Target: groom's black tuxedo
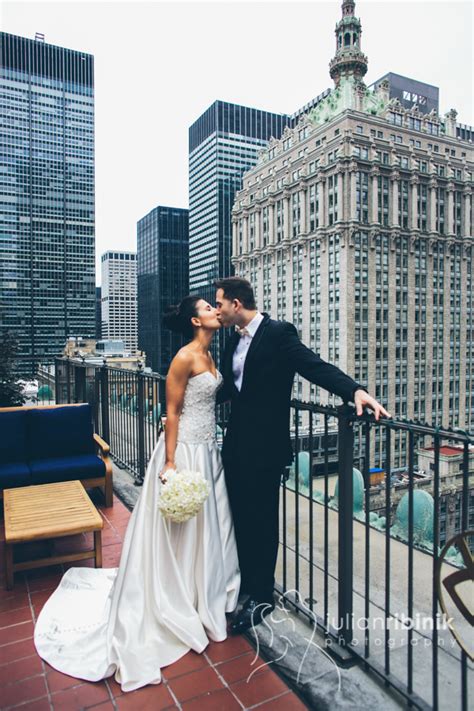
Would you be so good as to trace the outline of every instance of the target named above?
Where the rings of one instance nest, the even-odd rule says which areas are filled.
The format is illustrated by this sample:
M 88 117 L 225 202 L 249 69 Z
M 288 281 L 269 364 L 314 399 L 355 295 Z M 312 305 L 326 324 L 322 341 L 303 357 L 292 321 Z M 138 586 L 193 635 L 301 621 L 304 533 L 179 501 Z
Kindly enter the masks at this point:
M 294 325 L 287 322 L 274 321 L 265 313 L 264 318 L 252 339 L 245 361 L 242 385 L 240 393 L 234 385 L 233 369 L 233 354 L 240 338 L 237 332 L 233 335 L 225 351 L 221 368 L 224 378 L 224 385 L 218 397 L 220 402 L 230 400 L 232 404 L 223 450 L 224 461 L 235 458 L 235 454 L 244 450 L 248 460 L 256 464 L 283 466 L 290 464 L 293 458 L 289 430 L 290 404 L 292 386 L 296 371 L 308 380 L 339 396 L 345 401 L 351 401 L 355 389 L 362 387 L 338 368 L 326 362 L 301 343 Z
M 301 343 L 293 324 L 273 320 L 265 313 L 263 319 L 253 337 L 245 359 L 241 391 L 234 386 L 233 355 L 240 337 L 236 332 L 230 340 L 221 362 L 224 384 L 217 396 L 219 402 L 231 401 L 231 412 L 222 449 L 227 487 L 233 515 L 242 579 L 242 590 L 259 601 L 270 601 L 272 597 L 274 575 L 278 546 L 278 514 L 280 481 L 285 466 L 291 463 L 293 457 L 289 429 L 291 391 L 295 373 L 339 396 L 345 401 L 352 400 L 354 391 L 361 386 L 338 368 L 326 362 Z

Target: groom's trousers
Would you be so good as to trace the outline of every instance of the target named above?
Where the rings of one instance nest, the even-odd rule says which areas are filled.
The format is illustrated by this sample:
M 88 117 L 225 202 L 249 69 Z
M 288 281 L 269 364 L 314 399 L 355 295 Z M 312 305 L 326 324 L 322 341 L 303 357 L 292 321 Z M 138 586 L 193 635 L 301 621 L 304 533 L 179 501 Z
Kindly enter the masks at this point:
M 281 479 L 285 469 L 280 467 L 252 467 L 251 462 L 235 459 L 224 464 L 227 489 L 233 517 L 241 574 L 241 592 L 246 593 L 260 602 L 273 600 L 274 574 L 278 552 L 279 530 L 279 496 Z

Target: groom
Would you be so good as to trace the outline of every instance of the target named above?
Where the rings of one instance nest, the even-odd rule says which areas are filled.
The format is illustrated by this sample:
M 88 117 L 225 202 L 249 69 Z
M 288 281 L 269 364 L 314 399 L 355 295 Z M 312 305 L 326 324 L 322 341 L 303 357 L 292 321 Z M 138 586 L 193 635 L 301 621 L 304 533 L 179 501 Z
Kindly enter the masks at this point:
M 280 482 L 285 469 L 293 459 L 289 430 L 290 403 L 293 380 L 296 372 L 312 382 L 348 401 L 354 402 L 358 416 L 366 406 L 373 410 L 377 421 L 380 416 L 390 417 L 389 413 L 360 385 L 336 367 L 326 362 L 302 344 L 294 326 L 287 322 L 276 321 L 257 311 L 252 286 L 246 279 L 230 277 L 215 281 L 218 318 L 225 327 L 235 327 L 235 331 L 225 350 L 221 364 L 225 384 L 218 395 L 218 402 L 231 401 L 231 412 L 222 449 L 227 489 L 233 516 L 241 573 L 241 592 L 249 596 L 243 608 L 232 622 L 231 631 L 238 634 L 259 623 L 273 608 L 274 573 L 278 549 Z

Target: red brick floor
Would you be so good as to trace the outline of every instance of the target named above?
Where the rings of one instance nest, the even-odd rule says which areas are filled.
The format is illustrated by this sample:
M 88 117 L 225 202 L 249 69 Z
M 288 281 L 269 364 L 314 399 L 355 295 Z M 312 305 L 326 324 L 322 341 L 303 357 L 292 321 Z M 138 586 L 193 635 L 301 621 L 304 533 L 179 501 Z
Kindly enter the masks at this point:
M 33 642 L 34 623 L 43 605 L 60 580 L 66 566 L 57 566 L 16 574 L 14 590 L 5 590 L 4 565 L 4 528 L 1 520 L 0 532 L 0 709 L 16 708 L 31 711 L 74 711 L 87 708 L 141 711 L 167 709 L 183 709 L 187 711 L 238 711 L 242 709 L 258 708 L 262 711 L 294 711 L 307 708 L 278 676 L 274 671 L 257 658 L 249 642 L 243 637 L 230 637 L 222 643 L 211 642 L 202 655 L 190 652 L 177 662 L 163 669 L 163 683 L 124 694 L 113 678 L 95 683 L 85 682 L 57 672 L 38 657 Z M 123 537 L 131 513 L 116 497 L 113 508 L 105 508 L 97 501 L 104 519 L 103 542 L 103 567 L 118 566 Z M 58 540 L 54 545 L 55 550 L 78 550 L 86 546 L 91 548 L 91 533 Z M 83 565 L 92 565 L 92 561 L 82 561 Z M 31 546 L 26 552 L 31 555 Z M 37 547 L 45 544 L 31 544 Z

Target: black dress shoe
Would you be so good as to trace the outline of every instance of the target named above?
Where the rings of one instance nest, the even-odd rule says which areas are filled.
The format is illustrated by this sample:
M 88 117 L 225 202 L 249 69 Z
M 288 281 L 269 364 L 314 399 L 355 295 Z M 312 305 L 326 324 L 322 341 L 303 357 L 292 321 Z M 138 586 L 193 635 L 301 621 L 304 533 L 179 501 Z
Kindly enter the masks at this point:
M 235 617 L 230 626 L 230 632 L 234 635 L 240 634 L 257 625 L 263 621 L 264 617 L 274 610 L 275 606 L 273 602 L 265 601 L 260 602 L 251 597 L 246 602 L 241 611 Z

